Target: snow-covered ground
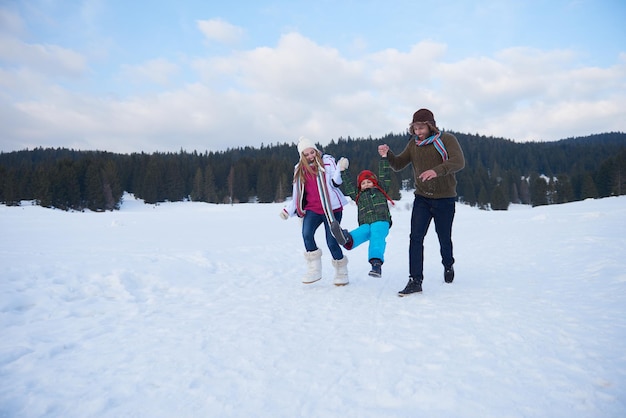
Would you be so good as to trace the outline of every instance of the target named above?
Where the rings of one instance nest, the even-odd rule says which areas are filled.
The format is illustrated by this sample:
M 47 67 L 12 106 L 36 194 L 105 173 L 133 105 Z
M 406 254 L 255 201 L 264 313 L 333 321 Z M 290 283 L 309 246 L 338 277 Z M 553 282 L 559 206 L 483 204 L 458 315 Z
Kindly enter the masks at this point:
M 392 210 L 393 220 L 382 278 L 370 278 L 365 244 L 349 253 L 350 286 L 334 287 L 329 253 L 319 229 L 318 244 L 322 248 L 324 280 L 305 286 L 299 280 L 305 268 L 299 220 L 280 220 L 280 204 L 215 205 L 189 202 L 146 205 L 127 196 L 120 211 L 101 213 L 71 213 L 28 205 L 0 208 L 0 417 L 9 417 L 525 417 L 626 417 L 626 196 L 541 207 L 515 206 L 505 212 L 491 212 L 458 205 L 454 231 L 456 281 L 445 285 L 433 225 L 427 239 L 424 293 L 403 298 L 396 297 L 408 279 L 408 240 L 411 197 L 405 196 Z M 345 210 L 343 226 L 356 227 L 356 207 L 352 204 Z

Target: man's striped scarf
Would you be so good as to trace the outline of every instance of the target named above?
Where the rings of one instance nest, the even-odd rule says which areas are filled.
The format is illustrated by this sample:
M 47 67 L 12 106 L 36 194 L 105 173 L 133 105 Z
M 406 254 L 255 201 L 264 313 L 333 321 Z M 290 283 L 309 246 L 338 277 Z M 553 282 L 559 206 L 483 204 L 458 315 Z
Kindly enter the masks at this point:
M 437 150 L 441 155 L 443 160 L 445 161 L 449 159 L 447 151 L 441 139 L 441 132 L 438 133 L 427 138 L 422 141 L 420 141 L 417 135 L 415 139 L 417 146 L 423 146 L 433 144 Z

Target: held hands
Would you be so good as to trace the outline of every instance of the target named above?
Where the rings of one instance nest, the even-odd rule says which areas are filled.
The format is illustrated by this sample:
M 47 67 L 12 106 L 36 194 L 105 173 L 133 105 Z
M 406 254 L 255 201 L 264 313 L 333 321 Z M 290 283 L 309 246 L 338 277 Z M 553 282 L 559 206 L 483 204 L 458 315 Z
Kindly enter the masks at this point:
M 383 144 L 378 146 L 378 152 L 381 157 L 386 158 L 389 150 L 389 146 L 387 144 Z
M 289 214 L 287 213 L 286 209 L 283 208 L 280 212 L 279 215 L 281 219 L 286 220 L 289 218 Z
M 345 171 L 349 166 L 349 161 L 347 158 L 343 157 L 341 158 L 340 158 L 337 164 L 340 170 L 341 171 Z

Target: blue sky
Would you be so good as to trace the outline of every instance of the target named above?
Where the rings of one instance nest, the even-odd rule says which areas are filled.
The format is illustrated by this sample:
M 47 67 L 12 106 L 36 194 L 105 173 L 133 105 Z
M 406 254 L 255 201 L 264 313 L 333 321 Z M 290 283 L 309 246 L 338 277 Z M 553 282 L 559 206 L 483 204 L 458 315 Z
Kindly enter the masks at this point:
M 626 129 L 626 4 L 623 0 L 469 1 L 209 1 L 159 2 L 114 0 L 0 0 L 0 152 L 43 146 L 122 152 L 184 151 L 216 151 L 234 147 L 293 142 L 302 134 L 322 144 L 341 137 L 372 137 L 405 132 L 414 111 L 425 106 L 433 111 L 441 129 L 503 137 L 519 141 L 546 141 Z

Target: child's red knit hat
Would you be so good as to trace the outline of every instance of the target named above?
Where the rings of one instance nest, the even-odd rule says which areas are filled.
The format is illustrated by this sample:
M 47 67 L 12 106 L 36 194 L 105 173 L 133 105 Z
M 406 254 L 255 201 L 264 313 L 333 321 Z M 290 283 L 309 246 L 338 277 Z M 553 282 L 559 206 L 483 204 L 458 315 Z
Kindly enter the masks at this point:
M 392 205 L 396 205 L 395 204 L 382 187 L 378 184 L 378 180 L 376 175 L 372 171 L 368 170 L 362 170 L 357 177 L 358 187 L 358 192 L 355 201 L 357 204 L 362 191 L 361 186 L 362 181 L 367 179 L 371 180 L 375 188 L 381 191 L 383 194 Z
M 364 170 L 359 173 L 359 174 L 357 178 L 358 189 L 361 190 L 361 184 L 364 180 L 368 179 L 371 180 L 374 185 L 374 187 L 378 187 L 378 181 L 376 176 L 372 171 L 368 170 Z

